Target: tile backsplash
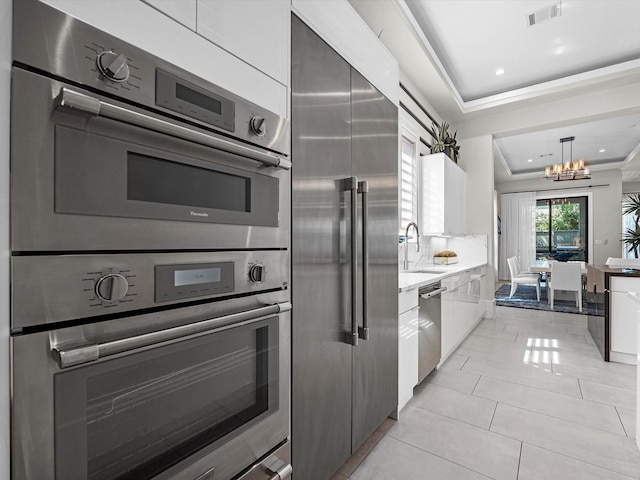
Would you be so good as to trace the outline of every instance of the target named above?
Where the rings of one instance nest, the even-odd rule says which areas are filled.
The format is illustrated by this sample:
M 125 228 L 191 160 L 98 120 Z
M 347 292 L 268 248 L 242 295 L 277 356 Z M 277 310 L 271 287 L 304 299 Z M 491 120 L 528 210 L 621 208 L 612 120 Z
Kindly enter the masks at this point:
M 422 266 L 428 266 L 433 265 L 433 255 L 438 252 L 444 250 L 452 250 L 456 251 L 459 264 L 479 264 L 487 262 L 487 235 L 466 235 L 451 237 L 425 236 L 420 236 L 420 251 L 416 253 L 416 243 L 399 244 L 399 261 L 400 269 L 402 269 L 404 260 L 405 248 L 409 247 L 409 267 L 410 269 Z

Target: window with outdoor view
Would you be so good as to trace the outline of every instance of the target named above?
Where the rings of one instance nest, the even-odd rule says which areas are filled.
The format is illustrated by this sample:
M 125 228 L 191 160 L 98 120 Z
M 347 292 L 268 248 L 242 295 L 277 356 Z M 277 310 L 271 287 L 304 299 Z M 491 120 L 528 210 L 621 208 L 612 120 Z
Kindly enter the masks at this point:
M 553 259 L 561 261 L 586 261 L 588 257 L 587 247 L 588 243 L 587 232 L 587 197 L 556 198 L 536 200 L 536 255 L 538 259 L 542 258 Z

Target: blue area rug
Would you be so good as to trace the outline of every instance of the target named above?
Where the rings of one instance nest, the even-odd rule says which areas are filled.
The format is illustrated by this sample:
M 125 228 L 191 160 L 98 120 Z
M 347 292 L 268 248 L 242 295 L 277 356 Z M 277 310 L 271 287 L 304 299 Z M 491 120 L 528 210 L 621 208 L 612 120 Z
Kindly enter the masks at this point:
M 537 301 L 535 286 L 519 285 L 513 297 L 509 298 L 511 284 L 502 284 L 495 293 L 496 305 L 510 307 L 539 310 L 552 311 L 548 302 L 546 288 L 542 283 L 541 290 L 540 302 Z M 555 301 L 553 311 L 559 312 L 590 315 L 597 315 L 597 306 L 587 301 L 587 297 L 583 292 L 583 312 L 579 311 L 574 301 Z

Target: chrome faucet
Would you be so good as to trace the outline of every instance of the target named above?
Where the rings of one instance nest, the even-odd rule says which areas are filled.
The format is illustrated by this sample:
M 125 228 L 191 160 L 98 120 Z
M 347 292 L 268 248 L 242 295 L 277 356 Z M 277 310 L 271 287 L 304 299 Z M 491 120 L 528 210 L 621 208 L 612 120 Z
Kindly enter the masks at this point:
M 408 240 L 409 238 L 408 234 L 410 228 L 412 225 L 415 229 L 417 237 L 416 252 L 419 252 L 419 237 L 420 237 L 418 225 L 414 222 L 410 222 L 407 226 L 405 234 L 405 249 L 403 269 L 406 272 L 409 268 L 408 252 L 409 246 Z

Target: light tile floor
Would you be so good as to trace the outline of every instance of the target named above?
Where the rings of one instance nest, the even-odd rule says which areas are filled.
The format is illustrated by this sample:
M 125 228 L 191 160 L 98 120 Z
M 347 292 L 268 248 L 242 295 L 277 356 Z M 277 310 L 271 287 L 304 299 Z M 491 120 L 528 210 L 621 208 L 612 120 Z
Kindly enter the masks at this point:
M 388 420 L 362 449 L 334 476 L 334 480 L 413 480 L 503 479 L 508 480 L 567 480 L 640 479 L 640 454 L 635 444 L 635 397 L 636 367 L 603 362 L 586 329 L 586 316 L 501 307 L 497 307 L 496 319 L 484 319 L 444 365 L 416 388 L 411 402 L 403 409 L 397 422 Z

